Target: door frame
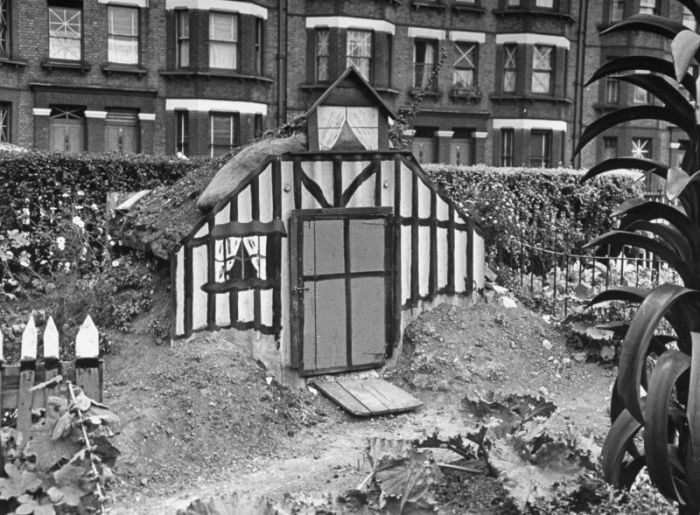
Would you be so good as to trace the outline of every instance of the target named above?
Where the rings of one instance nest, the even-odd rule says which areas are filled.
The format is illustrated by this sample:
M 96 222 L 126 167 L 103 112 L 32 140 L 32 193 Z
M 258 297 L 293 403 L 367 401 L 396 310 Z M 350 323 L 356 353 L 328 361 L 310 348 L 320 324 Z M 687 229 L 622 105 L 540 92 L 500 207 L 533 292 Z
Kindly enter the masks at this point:
M 399 243 L 400 227 L 397 223 L 391 207 L 366 207 L 361 208 L 334 208 L 293 210 L 289 222 L 290 303 L 291 309 L 290 317 L 291 333 L 291 365 L 305 375 L 313 375 L 376 368 L 384 364 L 386 358 L 390 358 L 394 347 L 398 342 L 397 334 L 400 327 L 400 247 Z M 350 365 L 308 372 L 303 372 L 304 304 L 303 251 L 303 225 L 306 220 L 356 220 L 385 218 L 385 253 L 384 257 L 385 305 L 385 351 L 381 362 L 354 366 Z M 349 249 L 346 239 L 343 250 L 347 260 Z M 348 360 L 351 360 L 351 352 L 347 352 Z M 350 351 L 351 341 L 346 341 Z

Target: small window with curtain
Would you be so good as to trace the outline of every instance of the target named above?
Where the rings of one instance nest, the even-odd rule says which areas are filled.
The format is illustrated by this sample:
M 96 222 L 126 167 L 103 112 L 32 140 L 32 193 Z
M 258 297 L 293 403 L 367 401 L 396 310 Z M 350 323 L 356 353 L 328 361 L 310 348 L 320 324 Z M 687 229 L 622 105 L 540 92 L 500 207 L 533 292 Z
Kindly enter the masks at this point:
M 477 83 L 478 44 L 474 43 L 455 42 L 455 46 L 457 53 L 457 58 L 454 64 L 453 71 L 453 86 L 458 89 L 474 87 Z
M 10 29 L 9 0 L 0 0 L 0 58 L 8 58 L 10 55 Z
M 513 44 L 504 45 L 504 58 L 503 81 L 503 92 L 508 93 L 516 92 L 517 76 L 517 45 Z
M 10 123 L 11 105 L 8 103 L 0 103 L 0 142 L 9 143 L 10 141 Z
M 212 113 L 210 116 L 210 156 L 215 156 L 225 154 L 238 146 L 238 136 L 239 132 L 238 123 L 238 113 Z
M 275 271 L 268 259 L 268 247 L 271 241 L 286 236 L 285 226 L 281 220 L 274 220 L 267 223 L 256 221 L 246 223 L 236 222 L 231 222 L 214 226 L 210 237 L 213 238 L 214 250 L 212 254 L 214 271 L 214 282 L 206 284 L 202 287 L 203 291 L 218 293 L 229 291 L 244 290 L 271 287 L 278 283 L 278 278 L 274 277 Z
M 139 64 L 139 13 L 137 8 L 116 6 L 108 6 L 108 59 L 110 63 L 127 64 Z
M 346 66 L 355 66 L 364 78 L 369 81 L 370 77 L 372 53 L 372 32 L 359 30 L 347 30 L 346 57 Z
M 501 129 L 501 166 L 513 166 L 514 160 L 514 129 Z
M 552 89 L 553 59 L 554 47 L 550 46 L 535 45 L 533 51 L 532 93 L 552 94 Z
M 189 16 L 189 12 L 185 11 L 176 11 L 176 55 L 177 67 L 180 68 L 188 67 L 190 63 L 190 39 Z
M 189 155 L 189 117 L 187 111 L 175 111 L 176 125 L 176 152 L 180 153 L 186 156 Z
M 436 62 L 437 54 L 437 42 L 433 40 L 417 39 L 414 42 L 414 87 L 435 90 L 437 89 L 437 79 L 431 80 L 432 72 Z
M 639 14 L 644 14 L 653 15 L 658 14 L 658 0 L 640 0 Z
M 49 58 L 58 60 L 77 61 L 82 60 L 82 9 L 75 7 L 65 7 L 49 5 L 48 9 L 49 19 Z
M 551 132 L 547 131 L 542 131 L 532 130 L 530 136 L 530 167 L 549 167 L 551 163 L 551 159 L 550 155 L 551 151 Z
M 605 84 L 605 95 L 604 102 L 607 104 L 616 105 L 619 101 L 619 95 L 620 83 L 617 79 L 610 77 L 606 77 L 604 84 Z
M 315 43 L 316 68 L 315 73 L 317 82 L 325 82 L 329 80 L 329 58 L 330 54 L 329 47 L 329 39 L 330 33 L 328 29 L 318 29 L 315 33 L 316 38 Z
M 255 45 L 254 49 L 255 53 L 255 71 L 256 75 L 261 76 L 263 75 L 263 66 L 264 44 L 264 19 L 255 17 Z
M 239 31 L 238 16 L 235 14 L 211 12 L 209 16 L 209 68 L 238 70 L 238 43 Z

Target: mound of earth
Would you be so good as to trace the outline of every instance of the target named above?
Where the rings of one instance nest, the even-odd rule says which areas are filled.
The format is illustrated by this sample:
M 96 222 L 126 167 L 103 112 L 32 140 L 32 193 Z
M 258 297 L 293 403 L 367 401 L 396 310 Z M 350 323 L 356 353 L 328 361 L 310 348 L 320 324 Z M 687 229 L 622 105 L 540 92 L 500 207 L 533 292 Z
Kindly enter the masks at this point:
M 156 346 L 148 340 L 147 335 L 133 335 L 131 342 L 121 342 L 114 356 L 109 356 L 106 365 L 105 401 L 121 417 L 122 425 L 115 442 L 122 453 L 115 471 L 120 482 L 114 496 L 132 498 L 134 494 L 147 495 L 171 493 L 197 480 L 223 477 L 252 459 L 273 456 L 287 440 L 305 426 L 314 425 L 327 416 L 319 399 L 303 388 L 292 390 L 277 383 L 237 340 L 236 331 L 221 331 L 214 333 L 202 333 L 171 349 Z

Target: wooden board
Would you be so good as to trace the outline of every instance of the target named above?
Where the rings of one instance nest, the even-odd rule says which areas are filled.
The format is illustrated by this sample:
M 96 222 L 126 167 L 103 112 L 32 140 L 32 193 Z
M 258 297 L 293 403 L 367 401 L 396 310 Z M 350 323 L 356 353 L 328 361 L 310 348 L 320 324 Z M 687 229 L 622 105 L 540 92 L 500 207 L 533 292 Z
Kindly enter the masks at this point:
M 316 387 L 332 400 L 344 409 L 355 416 L 366 417 L 408 411 L 412 410 L 422 405 L 420 401 L 408 393 L 393 385 L 381 379 L 375 378 L 362 379 L 352 378 L 338 378 L 329 380 L 317 380 L 310 383 Z

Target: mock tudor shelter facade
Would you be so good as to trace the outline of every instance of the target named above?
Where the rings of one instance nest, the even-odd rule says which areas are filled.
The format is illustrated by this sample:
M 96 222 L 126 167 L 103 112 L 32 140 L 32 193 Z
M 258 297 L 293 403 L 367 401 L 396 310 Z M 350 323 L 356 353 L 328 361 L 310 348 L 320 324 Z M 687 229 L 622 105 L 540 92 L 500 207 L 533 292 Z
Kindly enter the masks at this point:
M 381 367 L 400 347 L 401 335 L 410 319 L 437 302 L 468 302 L 484 285 L 484 240 L 476 223 L 432 184 L 410 151 L 392 149 L 387 131 L 395 116 L 355 67 L 347 68 L 307 112 L 306 132 L 283 138 L 265 138 L 246 147 L 219 170 L 197 199 L 197 206 L 175 202 L 161 208 L 158 200 L 141 193 L 117 208 L 123 229 L 118 237 L 135 243 L 145 216 L 159 214 L 157 237 L 140 238 L 139 244 L 169 237 L 172 303 L 171 317 L 173 338 L 189 337 L 193 332 L 229 328 L 239 329 L 238 340 L 248 337 L 253 354 L 278 376 L 306 376 Z M 179 217 L 166 210 L 189 211 L 198 216 L 182 238 L 174 235 L 168 220 Z M 160 198 L 173 199 L 167 188 L 159 193 Z
M 437 79 L 428 89 L 414 122 L 413 150 L 419 162 L 486 163 L 497 165 L 555 166 L 570 161 L 572 146 L 584 127 L 605 112 L 622 105 L 653 102 L 641 89 L 611 80 L 585 88 L 585 80 L 606 60 L 641 52 L 662 54 L 667 44 L 658 38 L 637 34 L 598 36 L 598 32 L 613 22 L 634 13 L 656 13 L 679 20 L 694 28 L 692 17 L 674 0 L 4 0 L 0 0 L 0 139 L 31 148 L 64 151 L 102 151 L 210 155 L 226 152 L 303 113 L 348 65 L 355 65 L 391 108 L 397 111 L 408 108 L 444 49 L 445 58 Z M 610 132 L 583 150 L 581 164 L 587 167 L 603 157 L 633 155 L 674 163 L 679 157 L 679 134 L 665 123 L 639 122 Z

